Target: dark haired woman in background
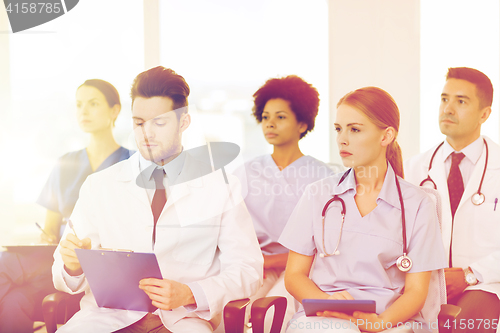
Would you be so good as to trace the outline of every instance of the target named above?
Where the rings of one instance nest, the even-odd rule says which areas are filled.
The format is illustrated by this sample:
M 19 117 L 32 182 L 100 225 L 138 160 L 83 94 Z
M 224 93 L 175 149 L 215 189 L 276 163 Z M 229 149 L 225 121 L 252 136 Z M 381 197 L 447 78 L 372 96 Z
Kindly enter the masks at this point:
M 76 91 L 77 118 L 80 128 L 85 132 L 90 134 L 90 141 L 87 147 L 81 150 L 68 153 L 60 157 L 39 197 L 37 203 L 47 208 L 44 231 L 41 235 L 42 243 L 57 244 L 63 219 L 69 219 L 77 200 L 80 188 L 88 175 L 99 171 L 127 158 L 131 155 L 131 151 L 118 145 L 114 139 L 112 131 L 116 119 L 121 109 L 121 105 L 118 92 L 114 86 L 104 80 L 92 79 L 84 82 Z M 42 257 L 36 253 L 25 255 L 15 253 L 5 252 L 0 257 L 0 332 L 32 332 L 35 312 L 41 310 L 41 302 L 46 295 L 55 292 L 52 281 L 51 266 L 53 258 Z
M 273 154 L 260 156 L 246 163 L 244 168 L 237 170 L 237 175 L 248 190 L 245 202 L 251 215 L 264 258 L 264 283 L 253 299 L 268 296 L 284 296 L 288 298 L 288 304 L 285 322 L 289 320 L 295 311 L 293 299 L 284 286 L 284 271 L 289 251 L 277 242 L 286 223 L 306 185 L 333 174 L 332 170 L 324 163 L 310 156 L 304 155 L 299 148 L 299 142 L 307 133 L 313 129 L 319 106 L 319 94 L 313 86 L 297 76 L 291 75 L 286 77 L 269 79 L 264 85 L 255 92 L 253 115 L 261 125 L 266 141 L 273 146 Z M 270 327 L 270 322 L 266 322 L 266 327 Z

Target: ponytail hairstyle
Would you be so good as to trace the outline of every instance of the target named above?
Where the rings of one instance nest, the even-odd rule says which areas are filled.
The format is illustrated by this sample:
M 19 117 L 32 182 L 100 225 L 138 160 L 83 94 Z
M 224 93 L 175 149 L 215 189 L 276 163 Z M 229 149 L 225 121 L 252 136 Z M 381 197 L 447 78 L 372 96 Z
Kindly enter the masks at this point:
M 399 130 L 400 120 L 400 115 L 399 110 L 394 100 L 388 92 L 376 87 L 364 87 L 351 92 L 342 97 L 337 104 L 337 109 L 341 104 L 345 104 L 357 109 L 367 116 L 375 125 L 381 129 L 385 129 L 392 126 L 396 131 L 396 135 L 394 139 L 387 147 L 386 154 L 386 158 L 391 165 L 397 175 L 404 178 L 401 148 L 396 141 L 397 134 Z

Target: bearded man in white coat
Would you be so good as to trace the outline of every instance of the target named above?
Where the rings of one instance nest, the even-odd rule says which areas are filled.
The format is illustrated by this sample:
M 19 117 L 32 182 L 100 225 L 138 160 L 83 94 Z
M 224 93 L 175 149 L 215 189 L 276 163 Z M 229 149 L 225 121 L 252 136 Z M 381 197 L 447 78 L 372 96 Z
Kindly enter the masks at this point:
M 426 152 L 410 159 L 404 163 L 405 179 L 417 185 L 435 187 L 439 192 L 442 199 L 442 235 L 444 244 L 449 257 L 449 268 L 445 269 L 448 298 L 448 303 L 455 304 L 461 307 L 462 311 L 455 322 L 449 323 L 454 332 L 496 332 L 500 313 L 500 208 L 497 204 L 500 196 L 500 147 L 490 139 L 481 135 L 481 126 L 490 116 L 493 96 L 493 89 L 490 79 L 483 73 L 469 67 L 449 68 L 442 93 L 439 114 L 440 131 L 447 137 L 445 141 Z
M 191 119 L 186 107 L 189 87 L 183 78 L 171 70 L 160 66 L 139 74 L 134 81 L 131 93 L 135 137 L 139 152 L 111 168 L 91 175 L 82 186 L 79 199 L 71 217 L 76 235 L 68 228 L 54 255 L 53 276 L 55 288 L 72 294 L 86 291 L 81 303 L 81 308 L 59 331 L 64 332 L 212 332 L 220 322 L 224 305 L 231 300 L 248 297 L 255 293 L 262 281 L 263 259 L 250 216 L 240 195 L 239 183 L 235 177 L 225 177 L 221 170 L 212 172 L 210 162 L 202 160 L 183 150 L 181 143 L 182 134 L 189 126 Z M 76 248 L 92 249 L 105 248 L 132 250 L 136 252 L 154 252 L 157 258 L 163 279 L 147 278 L 141 280 L 139 286 L 149 297 L 153 305 L 158 308 L 154 313 L 98 307 L 75 252 Z M 118 275 L 109 279 L 121 279 Z

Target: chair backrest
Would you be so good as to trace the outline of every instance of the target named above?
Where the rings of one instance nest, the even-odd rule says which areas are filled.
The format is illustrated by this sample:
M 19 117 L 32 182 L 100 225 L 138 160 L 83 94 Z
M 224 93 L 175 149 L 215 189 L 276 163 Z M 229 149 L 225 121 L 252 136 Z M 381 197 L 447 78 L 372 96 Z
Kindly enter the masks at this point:
M 445 277 L 443 268 L 431 273 L 431 278 L 427 298 L 424 306 L 421 311 L 421 314 L 427 323 L 436 323 L 441 306 L 443 304 L 447 304 L 446 284 Z M 422 190 L 428 194 L 434 200 L 436 208 L 436 215 L 441 232 L 441 224 L 442 218 L 441 214 L 442 210 L 441 203 L 441 199 L 438 192 L 434 189 L 421 187 Z M 437 325 L 431 325 L 433 332 L 437 333 L 438 331 Z

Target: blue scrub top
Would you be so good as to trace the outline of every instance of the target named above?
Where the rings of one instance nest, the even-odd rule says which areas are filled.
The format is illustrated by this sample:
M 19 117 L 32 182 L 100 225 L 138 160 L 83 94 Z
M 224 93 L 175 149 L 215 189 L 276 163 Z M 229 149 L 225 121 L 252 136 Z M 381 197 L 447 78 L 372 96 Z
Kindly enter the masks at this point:
M 37 201 L 37 203 L 50 210 L 61 214 L 65 218 L 69 218 L 78 199 L 80 187 L 88 176 L 93 173 L 86 150 L 86 148 L 78 151 L 68 153 L 59 158 L 46 183 Z M 122 147 L 120 147 L 109 156 L 94 172 L 100 171 L 116 163 L 129 158 L 134 152 Z
M 359 213 L 354 197 L 357 191 L 354 173 L 351 171 L 344 181 L 338 186 L 342 173 L 325 179 L 308 186 L 292 214 L 278 242 L 295 252 L 309 256 L 315 256 L 315 261 L 310 276 L 313 282 L 323 291 L 330 294 L 345 290 L 358 300 L 376 300 L 376 313 L 381 314 L 402 294 L 406 275 L 397 268 L 396 261 L 403 251 L 401 208 L 393 170 L 389 165 L 382 188 L 377 199 L 377 206 L 369 213 L 363 217 Z M 435 203 L 427 194 L 417 187 L 399 178 L 405 209 L 408 256 L 413 260 L 413 266 L 409 273 L 435 270 L 447 267 L 447 263 L 436 213 Z M 341 254 L 322 258 L 317 253 L 323 253 L 322 211 L 327 201 L 336 194 L 345 201 L 346 209 L 345 221 L 338 250 Z M 325 228 L 324 237 L 326 252 L 333 253 L 341 230 L 341 204 L 336 200 L 329 206 L 325 218 Z M 295 316 L 304 315 L 301 310 Z M 421 321 L 418 315 L 414 320 Z
M 271 255 L 283 253 L 288 253 L 288 249 L 277 242 L 292 212 L 308 184 L 333 175 L 334 171 L 326 164 L 310 156 L 302 156 L 282 170 L 279 169 L 271 155 L 263 155 L 249 161 L 241 168 L 235 172 L 243 186 L 246 186 L 248 192 L 244 200 L 253 220 L 254 226 L 262 251 L 266 255 Z

